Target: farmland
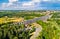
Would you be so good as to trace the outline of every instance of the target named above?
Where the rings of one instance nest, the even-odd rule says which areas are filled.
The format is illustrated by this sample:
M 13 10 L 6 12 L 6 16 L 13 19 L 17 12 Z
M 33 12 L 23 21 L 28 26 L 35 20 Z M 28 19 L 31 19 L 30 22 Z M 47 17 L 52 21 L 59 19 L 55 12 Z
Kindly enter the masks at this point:
M 60 39 L 60 12 L 56 12 L 44 11 L 0 11 L 0 39 L 33 39 L 31 38 L 36 39 Z M 22 22 L 36 18 L 43 17 L 41 16 L 46 16 L 47 15 L 52 15 L 52 17 L 46 20 L 45 19 L 41 20 L 37 20 L 36 22 L 24 25 L 25 24 L 19 24 L 21 25 L 15 24 L 13 23 L 17 23 Z M 47 14 L 48 13 L 50 14 Z M 43 21 L 44 20 L 46 21 Z

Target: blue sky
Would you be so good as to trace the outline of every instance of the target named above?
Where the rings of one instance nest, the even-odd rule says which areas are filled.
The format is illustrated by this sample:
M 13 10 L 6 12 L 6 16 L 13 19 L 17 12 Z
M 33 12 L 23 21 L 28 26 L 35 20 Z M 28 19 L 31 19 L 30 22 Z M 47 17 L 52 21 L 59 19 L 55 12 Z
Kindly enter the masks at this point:
M 0 0 L 0 10 L 60 10 L 60 0 Z

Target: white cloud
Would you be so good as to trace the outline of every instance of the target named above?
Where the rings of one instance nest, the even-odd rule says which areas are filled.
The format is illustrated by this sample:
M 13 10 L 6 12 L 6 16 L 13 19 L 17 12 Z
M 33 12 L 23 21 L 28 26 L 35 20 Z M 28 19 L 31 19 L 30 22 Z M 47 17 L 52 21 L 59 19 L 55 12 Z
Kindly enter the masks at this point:
M 8 8 L 10 5 L 13 5 L 13 2 L 17 2 L 19 0 L 9 0 L 9 3 L 7 4 Z
M 34 4 L 33 2 L 26 2 L 28 3 L 24 2 L 26 3 L 21 3 L 23 4 L 21 5 L 25 7 L 30 6 L 30 7 L 35 5 Z
M 2 3 L 2 8 L 5 8 L 10 6 L 11 5 L 13 4 L 11 3 Z
M 47 9 L 44 7 L 40 7 L 41 5 L 41 3 L 40 5 L 41 1 L 48 2 L 53 2 L 60 1 L 60 0 L 33 0 L 26 2 L 28 1 L 22 2 L 17 1 L 19 0 L 9 0 L 9 3 L 2 3 L 2 6 L 0 8 L 3 9 L 22 9 L 26 10 L 31 9 L 29 10 L 36 9 Z
M 9 4 L 10 3 L 18 1 L 19 0 L 9 0 Z
M 5 8 L 6 4 L 7 3 L 2 3 L 2 7 Z
M 57 2 L 59 0 L 43 0 L 41 1 L 48 2 Z
M 21 9 L 32 9 L 38 6 L 38 4 L 42 1 L 40 0 L 34 0 L 27 2 L 23 2 L 20 4 L 16 3 L 18 4 L 14 5 L 14 1 L 15 3 L 19 0 L 9 0 L 9 3 L 3 3 L 2 5 L 3 7 L 1 8 L 5 7 L 4 8 L 8 7 L 6 8 L 10 8 Z M 37 3 L 37 4 L 36 5 L 36 3 Z
M 41 2 L 41 0 L 31 0 L 34 2 Z
M 45 1 L 51 1 L 49 0 L 42 0 Z
M 8 7 L 14 4 L 12 3 L 8 3 L 7 6 Z
M 22 3 L 22 6 L 26 8 L 28 7 L 32 7 L 33 8 L 37 6 L 35 3 L 39 4 L 41 1 L 42 0 L 33 0 L 29 2 L 26 2 Z
M 4 8 L 6 8 L 8 3 L 2 3 L 1 7 Z

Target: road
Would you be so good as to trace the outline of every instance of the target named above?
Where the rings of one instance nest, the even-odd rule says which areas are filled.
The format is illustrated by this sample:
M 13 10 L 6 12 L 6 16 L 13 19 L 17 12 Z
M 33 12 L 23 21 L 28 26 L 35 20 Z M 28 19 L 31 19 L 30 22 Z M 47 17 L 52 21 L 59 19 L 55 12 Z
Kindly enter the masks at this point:
M 37 26 L 35 31 L 31 37 L 29 38 L 32 39 L 36 39 L 36 36 L 37 38 L 42 30 L 42 26 L 38 25 L 34 25 Z M 40 20 L 47 21 L 47 19 L 51 18 L 52 15 L 48 15 L 50 16 L 44 16 L 36 19 L 39 20 L 40 18 Z M 43 19 L 41 19 L 41 18 L 42 18 Z
M 35 32 L 34 32 L 30 35 L 33 35 L 29 38 L 32 39 L 36 39 L 36 36 L 37 38 L 42 30 L 42 26 L 36 23 L 34 25 L 36 29 Z
M 48 19 L 53 15 L 47 15 L 45 16 L 44 16 L 32 19 L 21 22 L 12 23 L 15 24 L 13 25 L 18 24 L 18 25 L 23 24 L 25 25 L 30 24 L 36 22 L 38 20 L 46 21 Z

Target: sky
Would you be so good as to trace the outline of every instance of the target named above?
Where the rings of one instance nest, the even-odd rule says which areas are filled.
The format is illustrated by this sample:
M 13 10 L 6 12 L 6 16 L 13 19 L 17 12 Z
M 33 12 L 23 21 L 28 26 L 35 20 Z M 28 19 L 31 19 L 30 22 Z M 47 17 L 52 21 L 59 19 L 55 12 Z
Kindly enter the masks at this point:
M 60 10 L 60 0 L 0 0 L 0 10 Z

